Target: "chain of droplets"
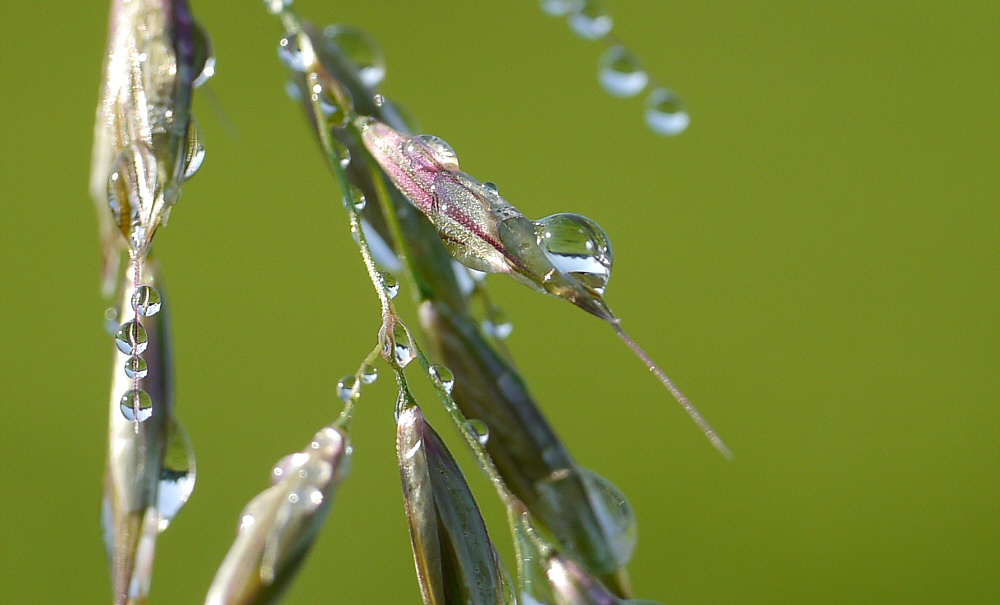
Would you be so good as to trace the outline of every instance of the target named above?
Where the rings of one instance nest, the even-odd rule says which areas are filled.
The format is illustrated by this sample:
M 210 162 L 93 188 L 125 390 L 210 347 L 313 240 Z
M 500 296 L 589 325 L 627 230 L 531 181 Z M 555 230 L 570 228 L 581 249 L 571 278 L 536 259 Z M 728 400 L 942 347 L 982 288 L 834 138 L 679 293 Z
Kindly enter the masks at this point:
M 650 90 L 646 97 L 644 117 L 646 124 L 653 132 L 665 136 L 675 136 L 687 129 L 690 119 L 680 98 L 671 90 L 660 85 L 651 79 L 638 58 L 611 34 L 613 19 L 599 0 L 540 0 L 540 8 L 551 17 L 566 17 L 569 26 L 575 34 L 586 40 L 603 42 L 607 48 L 599 60 L 598 79 L 603 89 L 613 96 L 626 98 L 637 96 L 645 90 Z
M 117 348 L 124 354 L 129 356 L 124 365 L 124 371 L 127 377 L 132 380 L 132 388 L 122 396 L 120 403 L 121 411 L 126 418 L 137 423 L 147 420 L 152 414 L 152 402 L 149 394 L 139 386 L 139 381 L 147 376 L 148 370 L 147 363 L 141 355 L 146 349 L 148 341 L 146 331 L 139 317 L 149 317 L 158 313 L 161 307 L 161 298 L 159 293 L 153 286 L 141 283 L 141 271 L 142 259 L 135 256 L 132 260 L 133 280 L 133 292 L 130 301 L 134 317 L 120 326 L 115 339 Z

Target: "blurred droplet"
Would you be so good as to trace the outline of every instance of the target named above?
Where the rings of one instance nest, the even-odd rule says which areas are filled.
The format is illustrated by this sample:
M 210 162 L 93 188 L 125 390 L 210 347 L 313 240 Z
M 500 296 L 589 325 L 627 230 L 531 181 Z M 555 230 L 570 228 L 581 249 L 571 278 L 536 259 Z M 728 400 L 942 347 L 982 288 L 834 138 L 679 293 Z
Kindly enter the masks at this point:
M 386 271 L 381 271 L 380 274 L 387 294 L 390 299 L 395 298 L 399 291 L 399 283 L 395 276 L 391 273 Z
M 459 165 L 457 155 L 452 147 L 445 141 L 437 136 L 426 134 L 421 134 L 416 137 L 430 149 L 436 161 L 446 170 L 459 170 Z
M 628 564 L 634 553 L 638 537 L 636 517 L 630 503 L 621 491 L 607 479 L 583 467 L 576 468 L 584 484 L 590 501 L 617 563 L 623 567 Z
M 469 431 L 481 445 L 486 445 L 489 439 L 489 428 L 482 420 L 476 419 L 470 419 L 467 423 L 467 428 Z
M 377 86 L 384 78 L 386 74 L 386 64 L 384 56 L 379 46 L 372 36 L 363 30 L 354 26 L 337 24 L 329 26 L 324 29 L 324 34 L 327 39 L 337 45 L 348 59 L 358 67 L 358 76 L 362 83 L 370 88 Z
M 362 369 L 362 384 L 372 384 L 377 380 L 378 376 L 378 370 L 374 365 L 370 364 L 366 364 Z
M 607 12 L 601 2 L 597 0 L 583 0 L 573 3 L 572 9 L 568 16 L 569 27 L 580 37 L 589 40 L 596 40 L 604 37 L 611 31 L 613 22 L 611 16 Z
M 680 99 L 673 91 L 663 88 L 659 88 L 650 93 L 646 101 L 645 120 L 650 129 L 656 133 L 666 136 L 674 136 L 681 133 L 688 127 L 690 119 Z
M 554 266 L 561 272 L 572 276 L 585 285 L 602 294 L 610 277 L 613 260 L 613 256 L 610 242 L 602 228 L 589 218 L 577 214 L 560 213 L 534 221 L 538 242 Z
M 161 308 L 161 298 L 159 292 L 152 286 L 143 284 L 138 287 L 134 293 L 132 299 L 132 305 L 141 316 L 152 316 L 159 312 Z
M 430 373 L 441 385 L 444 390 L 450 395 L 454 387 L 455 379 L 453 372 L 446 366 L 439 364 L 434 364 L 429 369 Z
M 120 400 L 120 408 L 123 415 L 127 420 L 143 422 L 151 417 L 153 412 L 151 398 L 145 390 L 141 389 L 134 389 L 125 393 Z
M 609 94 L 619 97 L 632 97 L 640 93 L 646 86 L 648 82 L 648 77 L 637 57 L 620 44 L 615 44 L 607 49 L 600 59 L 598 76 L 600 84 Z
M 499 340 L 504 340 L 510 335 L 513 329 L 513 325 L 503 310 L 499 307 L 493 306 L 488 310 L 488 318 L 482 322 L 482 328 L 483 332 L 490 336 Z
M 395 323 L 393 327 L 393 339 L 395 343 L 394 350 L 395 359 L 401 367 L 405 367 L 414 357 L 409 337 L 405 328 L 399 323 Z
M 268 10 L 272 14 L 278 14 L 282 12 L 285 8 L 291 6 L 293 0 L 264 0 L 264 3 Z
M 572 9 L 575 2 L 580 0 L 541 0 L 539 4 L 542 11 L 551 16 L 556 17 L 564 16 Z
M 285 88 L 286 95 L 293 101 L 298 102 L 302 102 L 302 94 L 301 90 L 298 85 L 295 81 L 290 79 L 291 80 L 286 81 Z
M 298 35 L 293 33 L 289 33 L 279 41 L 277 52 L 280 59 L 289 69 L 299 72 L 305 72 L 308 66 L 306 59 L 301 47 Z
M 147 335 L 145 329 L 137 321 L 133 320 L 122 325 L 116 335 L 115 338 L 117 348 L 125 355 L 134 355 L 141 354 L 147 348 Z
M 352 399 L 354 390 L 357 385 L 357 378 L 353 375 L 346 375 L 337 382 L 337 389 L 338 397 L 346 403 Z
M 210 38 L 202 26 L 195 21 L 192 25 L 192 42 L 195 47 L 195 69 L 198 69 L 198 74 L 192 82 L 192 87 L 197 88 L 206 83 L 215 73 L 216 60 L 212 43 Z
M 148 373 L 147 365 L 144 359 L 138 356 L 131 356 L 126 362 L 124 366 L 124 371 L 127 377 L 131 379 L 142 379 L 146 377 Z
M 203 141 L 203 136 L 199 125 L 193 116 L 190 116 L 187 128 L 185 143 L 183 163 L 183 180 L 187 180 L 193 177 L 202 165 L 205 155 L 205 149 Z

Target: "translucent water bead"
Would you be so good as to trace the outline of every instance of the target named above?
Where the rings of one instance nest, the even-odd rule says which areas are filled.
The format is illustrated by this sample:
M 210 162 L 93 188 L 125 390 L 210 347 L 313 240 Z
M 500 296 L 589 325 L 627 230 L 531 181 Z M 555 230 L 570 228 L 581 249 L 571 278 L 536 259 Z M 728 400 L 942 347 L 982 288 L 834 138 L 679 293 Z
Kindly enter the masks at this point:
M 145 390 L 141 389 L 135 389 L 129 391 L 122 396 L 120 400 L 120 409 L 123 415 L 127 420 L 143 422 L 151 417 L 153 412 L 151 398 Z
M 620 44 L 615 44 L 607 49 L 600 59 L 599 64 L 598 78 L 602 88 L 610 94 L 619 97 L 632 97 L 638 94 L 646 87 L 649 79 L 640 62 L 633 54 Z
M 144 316 L 152 316 L 159 312 L 161 307 L 161 298 L 159 293 L 154 287 L 147 285 L 140 285 L 136 290 L 132 298 L 132 304 L 137 310 L 139 315 Z
M 579 0 L 574 2 L 568 15 L 568 23 L 573 32 L 583 39 L 592 40 L 598 40 L 610 33 L 613 23 L 611 16 L 606 10 L 601 2 L 597 0 Z
M 617 563 L 623 567 L 632 559 L 637 542 L 637 522 L 631 505 L 622 492 L 607 479 L 583 467 L 578 467 L 577 470 L 585 486 L 590 501 Z
M 569 213 L 560 213 L 533 222 L 538 242 L 554 266 L 561 272 L 572 276 L 585 285 L 602 295 L 610 277 L 613 261 L 613 255 L 610 241 L 603 229 L 592 220 L 581 215 Z
M 365 31 L 349 25 L 338 25 L 327 26 L 324 30 L 324 36 L 331 42 L 337 45 L 348 59 L 357 66 L 359 79 L 370 88 L 377 86 L 384 78 L 386 74 L 386 64 L 384 56 L 376 41 Z
M 451 370 L 445 366 L 440 364 L 436 364 L 429 367 L 430 374 L 440 382 L 443 389 L 450 394 L 454 387 L 455 377 Z
M 650 93 L 646 101 L 645 120 L 650 129 L 659 134 L 666 136 L 674 136 L 686 130 L 690 122 L 690 118 L 686 111 L 680 98 L 671 90 L 664 88 L 658 88 Z
M 147 335 L 145 329 L 137 321 L 133 320 L 122 325 L 115 336 L 115 342 L 118 349 L 125 355 L 137 355 L 142 353 L 147 347 Z

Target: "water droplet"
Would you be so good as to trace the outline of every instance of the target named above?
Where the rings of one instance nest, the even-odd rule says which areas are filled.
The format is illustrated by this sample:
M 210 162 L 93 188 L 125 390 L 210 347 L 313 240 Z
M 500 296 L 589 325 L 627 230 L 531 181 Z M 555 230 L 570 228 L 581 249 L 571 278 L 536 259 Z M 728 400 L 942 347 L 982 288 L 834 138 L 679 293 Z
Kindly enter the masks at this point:
M 326 120 L 326 126 L 329 128 L 335 128 L 343 125 L 348 120 L 348 114 L 342 108 L 331 90 L 319 84 L 314 84 L 313 90 L 312 99 L 318 102 L 322 113 Z M 353 100 L 348 96 L 346 101 L 349 105 L 349 109 L 353 108 Z M 346 90 L 343 91 L 345 95 L 349 95 Z
M 131 356 L 126 362 L 124 366 L 124 370 L 127 377 L 131 379 L 142 379 L 146 377 L 148 373 L 147 365 L 144 359 L 138 356 Z
M 187 434 L 176 418 L 171 417 L 167 430 L 166 444 L 157 492 L 157 502 L 156 507 L 159 517 L 158 530 L 162 532 L 187 501 L 194 489 L 196 476 L 196 464 L 193 447 Z
M 588 40 L 596 40 L 604 37 L 611 31 L 613 22 L 610 15 L 598 0 L 583 0 L 574 4 L 568 16 L 569 27 L 580 37 Z
M 346 170 L 350 164 L 351 158 L 351 154 L 349 148 L 335 138 L 331 138 L 331 144 L 333 148 L 339 164 L 341 168 Z
M 605 478 L 583 467 L 576 468 L 585 486 L 588 497 L 607 540 L 611 547 L 612 553 L 617 563 L 624 567 L 631 559 L 637 543 L 637 522 L 631 505 L 621 491 Z
M 110 170 L 108 182 L 108 202 L 113 218 L 134 252 L 140 251 L 147 245 L 152 233 L 162 216 L 163 204 L 157 205 L 157 198 L 162 198 L 158 181 L 158 169 L 155 155 L 147 145 L 141 142 L 134 142 L 118 155 Z
M 480 419 L 469 419 L 466 426 L 469 431 L 476 439 L 480 444 L 485 446 L 488 442 L 490 433 L 488 425 Z
M 482 329 L 484 333 L 499 340 L 506 339 L 512 332 L 513 326 L 503 310 L 498 307 L 491 307 L 488 312 L 488 318 L 482 322 Z
M 598 76 L 601 86 L 611 95 L 621 97 L 632 97 L 640 93 L 646 86 L 648 82 L 648 76 L 637 58 L 621 44 L 615 44 L 607 49 L 600 59 Z
M 399 291 L 399 282 L 393 274 L 386 271 L 381 271 L 380 273 L 386 292 L 390 299 L 395 298 Z
M 117 349 L 126 355 L 141 354 L 147 348 L 147 334 L 141 324 L 133 320 L 122 325 L 117 333 L 115 337 Z
M 206 83 L 215 73 L 216 60 L 212 43 L 210 38 L 202 26 L 195 21 L 192 25 L 192 39 L 195 49 L 195 57 L 194 68 L 197 70 L 198 74 L 192 82 L 192 87 L 197 88 Z
M 575 2 L 574 0 L 540 0 L 540 9 L 547 14 L 554 17 L 559 17 L 564 16 L 572 9 Z
M 344 199 L 345 208 L 359 212 L 363 211 L 366 205 L 366 198 L 362 190 L 354 185 L 349 185 L 350 193 L 350 198 L 346 197 Z M 367 237 L 367 232 L 365 234 Z
M 492 192 L 492 193 L 499 194 L 498 186 L 494 182 L 486 181 L 481 184 L 486 188 Z
M 690 120 L 681 100 L 673 91 L 663 88 L 659 88 L 650 93 L 646 101 L 645 120 L 650 129 L 656 133 L 666 136 L 674 136 L 681 133 L 688 127 Z
M 123 415 L 127 420 L 143 422 L 151 417 L 153 412 L 152 405 L 152 401 L 148 393 L 142 389 L 133 389 L 124 394 L 120 400 L 120 409 Z M 138 415 L 134 412 L 138 409 Z
M 457 155 L 452 147 L 442 139 L 433 135 L 423 134 L 415 137 L 431 150 L 431 152 L 436 161 L 446 170 L 459 170 L 459 165 Z
M 308 65 L 306 58 L 301 47 L 298 35 L 293 33 L 289 33 L 279 41 L 277 52 L 280 59 L 289 69 L 299 72 L 306 72 Z
M 285 84 L 285 90 L 286 94 L 292 101 L 297 102 L 302 102 L 302 94 L 301 90 L 298 85 L 295 81 L 290 79 Z
M 358 383 L 357 378 L 353 375 L 346 375 L 337 382 L 337 389 L 338 397 L 346 403 L 354 397 L 354 390 Z
M 205 148 L 203 142 L 203 135 L 197 121 L 191 115 L 187 127 L 184 151 L 183 166 L 183 180 L 187 180 L 193 177 L 202 165 L 205 155 Z
M 373 96 L 373 103 L 374 103 L 376 107 L 382 107 L 382 106 L 386 101 L 383 95 L 379 94 L 377 94 Z
M 386 65 L 384 56 L 377 42 L 364 30 L 348 25 L 331 25 L 324 29 L 325 37 L 338 46 L 346 57 L 358 67 L 358 76 L 362 83 L 370 88 L 377 86 L 384 79 L 386 72 Z
M 401 367 L 405 367 L 414 358 L 414 354 L 412 350 L 410 340 L 405 328 L 399 323 L 395 323 L 393 329 L 393 339 L 395 343 L 394 353 L 396 361 Z
M 542 247 L 552 264 L 561 272 L 572 276 L 585 285 L 602 295 L 610 275 L 613 261 L 611 245 L 606 233 L 591 219 L 577 214 L 561 213 L 534 221 L 538 244 Z
M 374 365 L 370 364 L 365 364 L 362 370 L 362 384 L 372 384 L 377 380 L 378 376 L 378 370 Z
M 453 372 L 446 366 L 439 364 L 434 364 L 429 369 L 430 373 L 436 380 L 440 382 L 442 387 L 450 395 L 454 387 L 455 379 Z
M 159 292 L 152 286 L 143 284 L 139 286 L 133 294 L 132 299 L 132 306 L 137 309 L 139 315 L 144 316 L 152 316 L 159 312 L 161 308 L 161 298 Z
M 292 0 L 264 0 L 265 5 L 268 11 L 272 14 L 277 14 L 281 13 L 284 9 L 292 5 Z

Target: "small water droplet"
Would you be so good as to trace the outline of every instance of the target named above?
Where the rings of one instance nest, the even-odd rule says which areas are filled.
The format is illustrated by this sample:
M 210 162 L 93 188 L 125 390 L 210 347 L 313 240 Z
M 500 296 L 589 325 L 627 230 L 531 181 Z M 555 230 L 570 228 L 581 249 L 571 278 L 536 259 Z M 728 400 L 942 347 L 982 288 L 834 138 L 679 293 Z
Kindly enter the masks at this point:
M 606 233 L 592 220 L 581 215 L 568 213 L 561 213 L 534 221 L 538 244 L 542 247 L 552 264 L 561 272 L 572 276 L 585 285 L 602 294 L 610 277 L 613 260 L 611 245 Z
M 292 5 L 292 0 L 264 0 L 264 3 L 268 11 L 272 14 L 277 14 L 281 13 L 284 9 Z
M 147 348 L 147 334 L 141 324 L 133 320 L 122 325 L 117 333 L 115 337 L 117 349 L 126 355 L 141 354 Z
M 386 271 L 381 271 L 380 273 L 386 292 L 390 299 L 395 298 L 399 291 L 399 282 L 393 274 Z
M 325 37 L 338 46 L 346 57 L 358 67 L 358 77 L 365 86 L 372 88 L 381 83 L 386 74 L 386 65 L 384 56 L 377 42 L 365 31 L 356 27 L 338 24 L 329 26 L 324 30 Z
M 650 129 L 656 133 L 666 136 L 674 136 L 680 134 L 688 127 L 690 120 L 681 100 L 673 91 L 664 88 L 660 88 L 651 92 L 647 98 L 645 106 L 645 120 Z
M 194 117 L 190 115 L 188 123 L 185 142 L 183 164 L 183 180 L 187 180 L 193 177 L 202 165 L 205 155 L 205 148 L 203 142 L 203 136 L 200 127 Z
M 556 17 L 565 16 L 573 7 L 575 0 L 540 0 L 540 7 L 542 11 L 551 16 Z
M 306 58 L 301 47 L 298 35 L 293 33 L 289 33 L 279 41 L 277 52 L 280 59 L 289 69 L 299 72 L 305 72 L 307 68 Z
M 350 164 L 351 158 L 350 150 L 345 145 L 335 138 L 331 138 L 331 144 L 338 159 L 338 162 L 341 168 L 346 170 Z
M 148 373 L 147 365 L 144 359 L 138 356 L 131 356 L 126 362 L 124 366 L 124 370 L 127 377 L 131 379 L 142 379 L 146 377 Z
M 143 422 L 151 417 L 153 413 L 152 405 L 152 401 L 148 393 L 142 389 L 133 389 L 124 394 L 120 400 L 120 409 L 123 415 L 127 420 Z M 138 415 L 135 414 L 137 408 Z
M 467 423 L 467 428 L 481 445 L 486 445 L 489 439 L 490 432 L 487 424 L 481 420 L 477 419 L 470 419 Z
M 446 366 L 439 364 L 434 364 L 429 369 L 430 373 L 436 380 L 440 382 L 444 390 L 450 395 L 454 387 L 455 379 L 453 372 Z
M 482 329 L 484 333 L 499 340 L 504 340 L 512 333 L 513 325 L 502 309 L 494 306 L 489 309 L 488 314 L 488 318 L 482 322 Z
M 569 27 L 580 37 L 589 40 L 597 40 L 604 37 L 611 31 L 613 23 L 611 16 L 607 12 L 601 2 L 597 0 L 583 0 L 573 5 L 568 17 Z
M 409 337 L 404 327 L 399 323 L 395 323 L 393 329 L 393 339 L 395 343 L 394 353 L 396 361 L 401 367 L 405 367 L 414 357 Z
M 161 298 L 159 292 L 152 286 L 143 284 L 137 288 L 132 297 L 132 306 L 137 309 L 139 315 L 144 316 L 152 316 L 159 312 L 161 308 Z
M 445 141 L 437 136 L 426 134 L 422 134 L 414 137 L 430 149 L 433 156 L 438 163 L 446 170 L 459 170 L 459 165 L 457 155 L 452 147 Z
M 600 59 L 598 76 L 600 84 L 609 94 L 619 97 L 632 97 L 640 93 L 646 86 L 648 82 L 648 77 L 639 60 L 621 44 L 615 44 L 607 49 Z
M 366 198 L 362 190 L 354 185 L 349 185 L 350 192 L 350 196 L 344 198 L 344 202 L 345 208 L 359 212 L 363 211 L 366 205 Z
M 494 182 L 486 181 L 482 183 L 485 188 L 496 194 L 499 194 L 498 186 Z
M 362 384 L 372 384 L 377 380 L 378 376 L 378 370 L 374 365 L 370 364 L 366 364 L 362 369 Z
M 337 389 L 338 397 L 346 403 L 352 399 L 354 395 L 354 390 L 358 383 L 357 378 L 353 375 L 346 375 L 337 382 Z

